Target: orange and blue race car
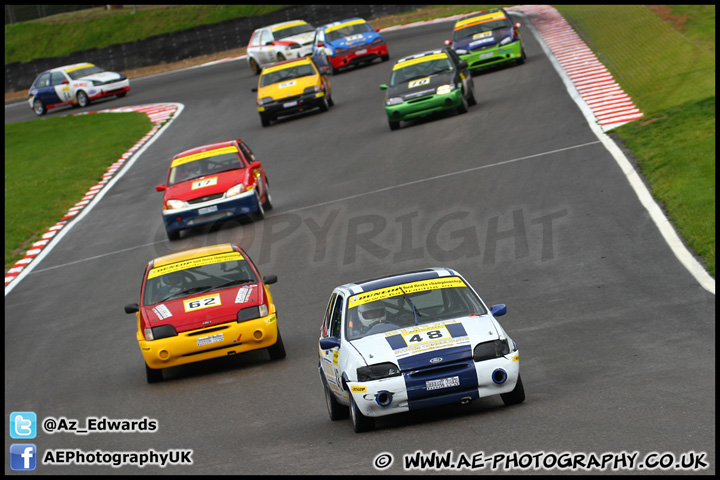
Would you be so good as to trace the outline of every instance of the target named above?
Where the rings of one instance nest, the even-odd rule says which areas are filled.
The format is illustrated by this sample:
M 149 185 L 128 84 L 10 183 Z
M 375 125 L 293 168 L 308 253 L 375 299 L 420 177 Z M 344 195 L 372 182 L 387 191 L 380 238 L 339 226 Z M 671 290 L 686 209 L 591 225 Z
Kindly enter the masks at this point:
M 379 57 L 383 61 L 389 60 L 388 48 L 382 35 L 362 18 L 353 18 L 331 23 L 317 28 L 313 44 L 312 57 L 323 72 L 334 74 L 342 67 L 372 62 Z
M 125 74 L 106 71 L 101 68 L 90 63 L 80 63 L 60 67 L 45 71 L 39 74 L 30 88 L 28 94 L 28 103 L 36 115 L 44 115 L 48 109 L 69 105 L 82 107 L 86 107 L 94 100 L 111 96 L 124 97 L 130 89 L 129 80 Z
M 445 44 L 452 47 L 462 60 L 466 61 L 471 71 L 477 71 L 487 68 L 511 63 L 522 64 L 527 59 L 519 29 L 521 24 L 512 22 L 510 17 L 504 9 L 491 9 L 478 12 L 458 19 L 454 26 L 452 40 L 446 40 Z
M 166 183 L 155 187 L 157 191 L 164 192 L 162 216 L 169 240 L 177 240 L 183 230 L 224 220 L 229 218 L 250 215 L 258 220 L 264 218 L 265 211 L 272 208 L 267 176 L 264 168 L 244 141 L 237 139 L 194 148 L 178 154 L 173 158 L 167 174 Z
M 162 381 L 164 368 L 266 348 L 272 360 L 286 357 L 284 345 L 277 324 L 277 310 L 267 285 L 277 282 L 277 275 L 262 277 L 253 262 L 241 248 L 234 244 L 222 244 L 189 250 L 156 258 L 148 263 L 144 273 L 139 303 L 125 305 L 125 313 L 137 315 L 136 337 L 145 362 L 147 383 Z

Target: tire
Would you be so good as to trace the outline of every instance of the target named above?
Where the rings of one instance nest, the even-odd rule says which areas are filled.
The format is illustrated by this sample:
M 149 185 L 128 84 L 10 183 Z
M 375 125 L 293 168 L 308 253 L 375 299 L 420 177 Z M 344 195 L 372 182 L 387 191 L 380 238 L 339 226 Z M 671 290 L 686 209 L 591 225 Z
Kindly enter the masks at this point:
M 521 46 L 521 56 L 517 61 L 517 65 L 521 65 L 524 64 L 527 58 L 526 51 L 525 53 L 524 47 Z
M 147 383 L 155 383 L 159 382 L 163 380 L 163 376 L 162 369 L 154 369 L 150 368 L 146 363 L 145 366 Z
M 328 96 L 324 95 L 320 103 L 319 108 L 321 112 L 326 112 L 329 110 L 329 106 L 327 97 Z
M 253 74 L 255 75 L 259 75 L 261 71 L 261 69 L 257 62 L 254 58 L 250 58 L 249 63 L 250 68 Z
M 277 57 L 277 62 L 281 62 L 286 60 L 286 58 L 282 53 L 278 53 L 276 59 Z
M 468 109 L 468 103 L 464 96 L 461 93 L 461 102 L 459 106 L 457 108 L 457 113 L 459 114 L 463 114 L 467 113 Z
M 124 98 L 127 94 L 127 92 L 123 92 L 121 93 L 116 95 L 117 98 Z
M 86 107 L 90 105 L 90 100 L 87 94 L 83 90 L 79 90 L 76 94 L 76 100 L 79 107 Z
M 335 106 L 334 105 L 334 101 L 331 94 L 330 94 L 328 98 L 328 105 L 331 107 Z
M 517 384 L 514 389 L 510 392 L 505 394 L 501 394 L 501 398 L 506 406 L 515 405 L 521 403 L 525 400 L 525 394 L 524 389 L 521 378 L 518 374 Z
M 277 342 L 273 345 L 267 348 L 271 360 L 278 360 L 286 358 L 286 353 L 279 329 L 278 330 L 278 335 Z
M 266 212 L 272 210 L 273 207 L 271 194 L 269 190 L 269 184 L 266 179 L 265 190 L 265 202 L 263 203 L 263 207 Z
M 322 373 L 320 373 L 324 389 L 326 404 L 330 418 L 333 421 L 347 419 L 350 413 L 348 407 L 339 403 L 335 398 L 333 394 L 327 385 L 327 383 Z
M 394 122 L 390 120 L 388 121 L 391 132 L 392 131 L 394 131 L 400 128 L 400 122 Z
M 47 109 L 45 105 L 41 100 L 36 98 L 33 102 L 33 109 L 34 113 L 38 116 L 40 116 L 44 115 L 47 111 Z
M 471 83 L 470 91 L 470 95 L 468 99 L 468 104 L 469 106 L 473 106 L 477 104 L 477 101 L 475 95 L 474 86 L 474 82 Z
M 172 230 L 166 230 L 167 236 L 169 241 L 174 241 L 179 240 L 180 236 L 180 230 L 176 230 L 170 231 Z
M 258 221 L 264 219 L 265 215 L 265 212 L 264 207 L 257 189 L 256 187 L 256 200 L 258 208 L 258 209 L 253 215 L 253 219 L 254 221 Z
M 373 430 L 375 427 L 375 423 L 374 418 L 365 416 L 361 413 L 354 400 L 351 393 L 350 398 L 350 416 L 353 423 L 353 428 L 356 433 L 360 433 Z
M 270 125 L 271 121 L 271 119 L 267 116 L 265 116 L 261 114 L 260 117 L 262 127 L 267 127 Z

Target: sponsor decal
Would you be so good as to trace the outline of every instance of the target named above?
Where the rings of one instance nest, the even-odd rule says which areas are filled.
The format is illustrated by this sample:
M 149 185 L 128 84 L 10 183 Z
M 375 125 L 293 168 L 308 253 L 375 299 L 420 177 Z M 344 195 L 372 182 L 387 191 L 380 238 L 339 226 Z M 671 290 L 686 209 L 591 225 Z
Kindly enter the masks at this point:
M 189 312 L 201 309 L 219 306 L 221 306 L 221 300 L 219 294 L 214 294 L 201 297 L 197 297 L 183 302 L 184 306 L 185 312 Z
M 207 158 L 224 154 L 231 153 L 237 153 L 237 148 L 234 146 L 230 146 L 198 153 L 174 159 L 170 166 L 173 167 L 201 159 Z
M 382 299 L 407 294 L 445 288 L 461 288 L 467 285 L 458 277 L 442 277 L 433 279 L 407 283 L 385 288 L 370 291 L 351 296 L 348 304 L 348 308 L 353 308 L 363 304 Z
M 214 185 L 216 185 L 218 180 L 218 177 L 211 177 L 213 178 L 208 178 L 196 181 L 192 183 L 191 188 L 193 190 L 202 188 Z
M 250 285 L 241 287 L 238 291 L 235 299 L 235 303 L 244 303 L 248 301 L 256 286 L 257 285 Z
M 164 304 L 161 304 L 156 306 L 152 309 L 159 319 L 164 320 L 162 319 L 168 318 L 172 316 L 172 314 L 169 310 Z
M 410 81 L 408 85 L 408 88 L 413 88 L 419 86 L 426 85 L 430 83 L 430 77 L 426 77 L 426 78 Z
M 393 66 L 393 71 L 398 69 L 417 64 L 435 60 L 444 59 L 448 56 L 444 53 L 433 54 L 424 56 L 417 58 L 409 59 L 403 62 L 397 63 Z
M 230 252 L 227 253 L 185 260 L 162 266 L 151 269 L 148 273 L 148 279 L 163 275 L 169 273 L 201 266 L 229 261 L 243 260 L 243 258 L 239 252 Z
M 306 23 L 305 21 L 298 21 L 290 23 L 281 25 L 272 28 L 271 31 L 274 32 L 293 27 L 303 25 L 307 24 Z
M 325 29 L 325 33 L 330 32 L 343 28 L 343 27 L 357 25 L 366 23 L 365 20 L 360 19 L 356 20 L 339 23 L 335 25 L 330 26 Z

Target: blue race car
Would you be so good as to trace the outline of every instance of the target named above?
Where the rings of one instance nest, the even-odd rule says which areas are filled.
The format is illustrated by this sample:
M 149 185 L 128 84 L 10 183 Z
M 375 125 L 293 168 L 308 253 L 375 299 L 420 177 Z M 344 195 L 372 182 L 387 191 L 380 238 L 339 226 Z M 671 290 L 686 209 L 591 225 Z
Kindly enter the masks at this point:
M 386 62 L 389 58 L 386 42 L 378 30 L 374 29 L 362 18 L 353 18 L 328 24 L 316 29 L 316 32 L 311 55 L 323 73 L 335 74 L 342 67 L 374 61 L 377 57 Z

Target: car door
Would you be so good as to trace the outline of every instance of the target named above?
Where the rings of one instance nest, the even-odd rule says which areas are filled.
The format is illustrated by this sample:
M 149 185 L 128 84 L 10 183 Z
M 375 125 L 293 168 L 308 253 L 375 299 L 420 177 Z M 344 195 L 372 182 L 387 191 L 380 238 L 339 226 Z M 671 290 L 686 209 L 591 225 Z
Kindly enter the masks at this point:
M 323 370 L 328 386 L 338 398 L 346 398 L 342 388 L 342 373 L 339 365 L 340 345 L 323 351 L 324 358 L 322 362 Z M 326 337 L 335 337 L 339 342 L 341 338 L 342 316 L 344 305 L 344 296 L 339 293 L 334 293 L 328 306 L 325 325 L 323 333 Z
M 271 33 L 269 29 L 263 29 L 260 39 L 260 53 L 259 55 L 262 65 L 267 65 L 275 62 L 274 49 L 273 43 L 273 38 Z
M 61 102 L 70 102 L 74 100 L 74 93 L 71 88 L 71 80 L 63 71 L 54 71 L 51 76 L 51 84 Z
M 35 90 L 34 97 L 41 100 L 46 105 L 53 105 L 61 102 L 51 83 L 51 72 L 46 72 L 39 76 L 32 88 Z

